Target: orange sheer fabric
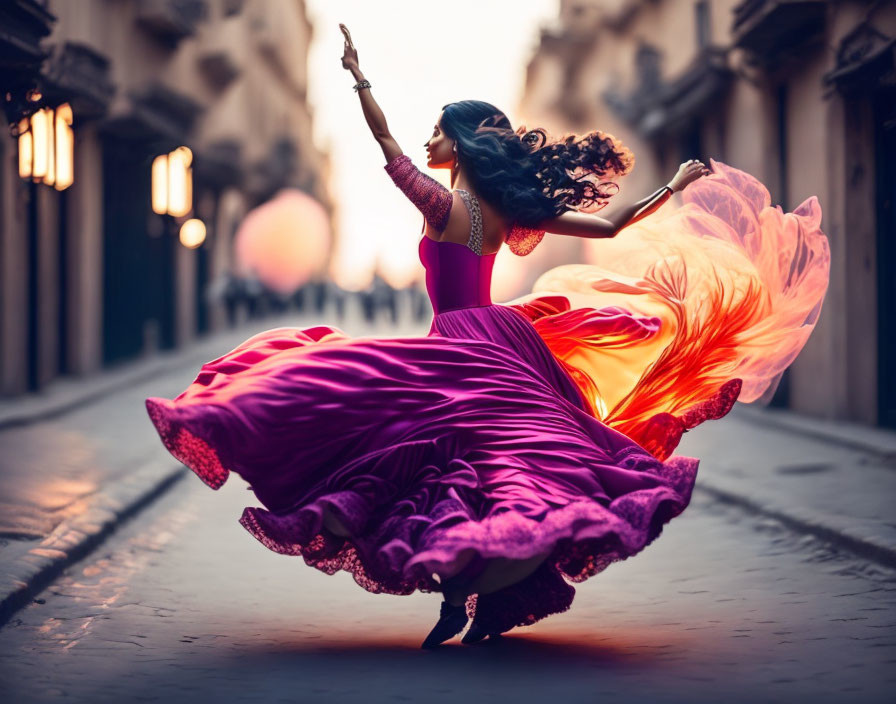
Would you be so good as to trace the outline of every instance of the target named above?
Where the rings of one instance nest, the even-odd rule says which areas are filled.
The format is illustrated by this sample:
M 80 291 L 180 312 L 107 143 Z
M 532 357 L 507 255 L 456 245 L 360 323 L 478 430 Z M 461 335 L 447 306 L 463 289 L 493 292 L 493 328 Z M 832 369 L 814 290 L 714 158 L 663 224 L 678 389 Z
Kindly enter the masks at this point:
M 573 264 L 552 268 L 536 281 L 532 293 L 507 303 L 525 313 L 589 399 L 595 417 L 637 441 L 663 460 L 671 453 L 683 432 L 703 420 L 725 414 L 734 400 L 767 402 L 817 323 L 829 279 L 830 253 L 827 238 L 820 228 L 821 209 L 816 196 L 809 197 L 790 214 L 771 204 L 770 193 L 755 177 L 721 162 L 710 160 L 714 173 L 689 185 L 682 193 L 684 204 L 676 209 L 669 204 L 610 238 L 597 243 L 600 265 Z

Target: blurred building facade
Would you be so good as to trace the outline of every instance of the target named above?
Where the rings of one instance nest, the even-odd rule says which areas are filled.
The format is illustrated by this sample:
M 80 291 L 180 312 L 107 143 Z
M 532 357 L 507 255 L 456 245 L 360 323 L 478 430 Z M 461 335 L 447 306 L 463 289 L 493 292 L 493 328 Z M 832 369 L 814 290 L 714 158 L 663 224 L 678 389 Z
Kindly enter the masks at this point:
M 283 187 L 302 188 L 333 214 L 328 192 L 329 159 L 312 144 L 313 113 L 307 101 L 307 57 L 312 31 L 302 0 L 9 0 L 0 7 L 0 54 L 0 94 L 4 99 L 0 156 L 0 396 L 39 390 L 59 375 L 86 375 L 151 352 L 188 345 L 194 338 L 229 324 L 225 303 L 207 298 L 208 286 L 232 269 L 232 238 L 243 215 Z M 20 177 L 16 125 L 41 104 L 53 108 L 67 102 L 72 108 L 74 142 L 74 181 L 65 191 Z M 184 145 L 193 158 L 192 212 L 184 218 L 156 214 L 151 207 L 151 171 L 154 158 Z M 187 216 L 205 223 L 207 239 L 196 249 L 181 245 L 177 233 Z
M 829 236 L 832 258 L 831 282 L 819 321 L 805 348 L 785 375 L 772 403 L 816 416 L 896 427 L 896 216 L 896 2 L 738 0 L 563 0 L 556 23 L 542 28 L 539 47 L 528 68 L 526 91 L 519 111 L 531 125 L 582 133 L 596 128 L 619 137 L 636 155 L 633 174 L 620 181 L 620 196 L 628 201 L 643 197 L 670 180 L 681 162 L 695 156 L 708 164 L 711 157 L 751 173 L 769 187 L 773 201 L 789 212 L 811 195 L 817 195 L 823 210 L 822 230 Z

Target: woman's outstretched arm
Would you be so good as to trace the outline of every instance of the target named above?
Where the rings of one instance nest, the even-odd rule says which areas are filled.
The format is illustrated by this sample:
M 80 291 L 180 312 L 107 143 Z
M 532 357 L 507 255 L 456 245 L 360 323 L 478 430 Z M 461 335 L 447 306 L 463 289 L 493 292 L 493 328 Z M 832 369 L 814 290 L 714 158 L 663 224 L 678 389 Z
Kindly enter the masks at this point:
M 384 114 L 372 96 L 370 88 L 359 88 L 358 92 L 364 116 L 371 131 L 383 150 L 387 163 L 404 153 L 390 133 Z M 353 44 L 347 28 L 344 24 L 339 24 L 340 28 L 345 36 L 344 53 L 342 60 L 343 67 L 351 72 L 356 81 L 364 80 L 364 76 L 359 67 L 357 52 Z
M 655 211 L 671 197 L 672 193 L 680 191 L 689 183 L 710 172 L 699 160 L 691 160 L 682 164 L 678 172 L 668 184 L 657 191 L 605 218 L 582 213 L 568 212 L 543 222 L 539 226 L 549 233 L 591 238 L 606 238 L 613 237 L 621 230 Z

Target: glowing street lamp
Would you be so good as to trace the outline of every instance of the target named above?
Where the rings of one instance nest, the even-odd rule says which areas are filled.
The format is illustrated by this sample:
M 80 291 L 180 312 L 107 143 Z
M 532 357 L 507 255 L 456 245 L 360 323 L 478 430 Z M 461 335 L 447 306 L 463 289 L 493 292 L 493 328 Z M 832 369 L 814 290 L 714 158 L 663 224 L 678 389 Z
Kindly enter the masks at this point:
M 188 214 L 192 209 L 192 152 L 189 148 L 182 146 L 167 154 L 157 156 L 154 160 L 152 166 L 152 210 L 158 214 L 168 214 L 175 217 L 182 217 Z
M 54 109 L 46 108 L 37 111 L 28 118 L 23 118 L 18 125 L 19 173 L 21 178 L 43 183 L 62 191 L 73 184 L 73 114 L 69 104 L 65 103 Z
M 200 219 L 192 218 L 184 222 L 180 229 L 179 238 L 182 245 L 188 248 L 193 249 L 197 248 L 205 241 L 206 235 L 206 226 Z

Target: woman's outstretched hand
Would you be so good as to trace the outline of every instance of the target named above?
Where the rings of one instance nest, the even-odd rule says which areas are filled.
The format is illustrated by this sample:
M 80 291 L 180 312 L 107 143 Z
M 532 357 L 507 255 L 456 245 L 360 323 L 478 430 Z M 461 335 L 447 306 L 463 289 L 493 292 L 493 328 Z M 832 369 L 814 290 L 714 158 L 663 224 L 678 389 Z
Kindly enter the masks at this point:
M 687 185 L 703 176 L 711 173 L 711 170 L 700 161 L 695 158 L 681 164 L 678 171 L 668 185 L 676 192 L 683 190 Z
M 345 38 L 344 49 L 342 60 L 343 69 L 350 70 L 359 68 L 358 57 L 357 51 L 353 45 L 349 31 L 345 25 L 340 22 L 339 26 Z

